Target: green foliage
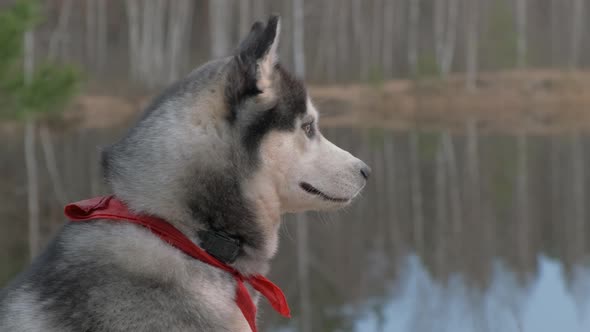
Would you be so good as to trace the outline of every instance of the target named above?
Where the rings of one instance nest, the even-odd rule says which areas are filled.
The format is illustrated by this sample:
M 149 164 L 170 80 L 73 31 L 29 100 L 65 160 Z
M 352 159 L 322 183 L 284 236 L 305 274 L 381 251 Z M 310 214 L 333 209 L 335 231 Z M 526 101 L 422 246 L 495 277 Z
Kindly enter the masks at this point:
M 439 77 L 439 70 L 435 55 L 431 53 L 422 55 L 418 58 L 417 69 L 417 75 L 416 79 L 428 78 L 433 77 Z
M 26 31 L 34 26 L 38 19 L 38 3 L 30 1 L 18 1 L 13 7 L 0 13 L 0 78 L 3 78 L 10 73 L 13 66 L 22 55 L 23 49 L 23 36 Z
M 494 2 L 485 36 L 483 39 L 486 43 L 482 43 L 482 55 L 485 66 L 491 69 L 498 69 L 514 67 L 516 65 L 517 51 L 517 35 L 514 17 L 511 9 L 505 0 Z
M 40 20 L 40 2 L 33 0 L 19 0 L 11 7 L 0 12 L 0 106 L 0 118 L 12 118 L 27 119 L 59 110 L 67 103 L 76 91 L 80 76 L 77 70 L 70 66 L 47 63 L 37 67 L 30 81 L 25 83 L 23 65 L 23 42 L 25 33 L 36 25 Z
M 380 66 L 376 65 L 370 67 L 368 81 L 370 85 L 376 88 L 381 88 L 385 82 L 385 78 L 383 70 Z

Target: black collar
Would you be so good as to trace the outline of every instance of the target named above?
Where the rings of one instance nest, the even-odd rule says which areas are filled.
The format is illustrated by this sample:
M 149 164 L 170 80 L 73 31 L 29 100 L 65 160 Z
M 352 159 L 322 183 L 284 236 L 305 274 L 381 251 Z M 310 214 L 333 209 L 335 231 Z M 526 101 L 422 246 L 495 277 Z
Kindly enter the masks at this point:
M 197 232 L 201 242 L 200 246 L 208 253 L 224 263 L 229 264 L 234 263 L 240 253 L 242 245 L 241 240 L 231 236 L 227 233 L 220 231 L 205 230 Z

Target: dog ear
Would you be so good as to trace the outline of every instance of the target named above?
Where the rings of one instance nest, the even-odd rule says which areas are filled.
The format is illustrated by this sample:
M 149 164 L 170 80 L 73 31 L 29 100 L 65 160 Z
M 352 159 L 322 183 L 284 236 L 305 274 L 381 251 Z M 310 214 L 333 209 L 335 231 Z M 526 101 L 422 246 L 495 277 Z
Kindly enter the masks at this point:
M 236 59 L 244 72 L 254 77 L 248 77 L 255 80 L 255 84 L 259 92 L 264 92 L 271 86 L 272 76 L 278 60 L 278 55 L 277 50 L 279 41 L 280 29 L 280 17 L 277 15 L 271 15 L 265 27 L 261 22 L 254 23 L 247 37 L 241 42 L 237 52 Z

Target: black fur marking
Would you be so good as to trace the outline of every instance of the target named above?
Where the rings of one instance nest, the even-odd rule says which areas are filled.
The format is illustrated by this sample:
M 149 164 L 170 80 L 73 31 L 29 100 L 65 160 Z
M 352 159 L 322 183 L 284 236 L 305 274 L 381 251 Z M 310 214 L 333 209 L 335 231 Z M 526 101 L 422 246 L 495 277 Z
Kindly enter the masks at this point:
M 217 174 L 212 171 L 207 174 L 207 178 L 199 178 L 193 187 L 198 188 L 190 197 L 187 203 L 195 219 L 204 222 L 210 230 L 217 231 L 222 231 L 253 248 L 260 249 L 265 239 L 261 229 L 257 224 L 256 217 L 252 207 L 248 204 L 242 193 L 239 174 L 233 171 L 219 171 Z
M 271 16 L 268 21 L 266 26 L 263 30 L 263 25 L 259 22 L 254 23 L 249 34 L 241 44 L 238 49 L 238 53 L 240 58 L 251 60 L 259 60 L 268 53 L 275 39 L 279 20 L 279 16 Z
M 253 25 L 249 34 L 239 46 L 235 56 L 231 61 L 227 79 L 228 84 L 225 91 L 225 98 L 230 110 L 227 118 L 229 122 L 233 124 L 237 117 L 237 110 L 241 100 L 247 97 L 256 95 L 262 92 L 257 88 L 257 81 L 258 61 L 262 59 L 269 51 L 276 37 L 279 18 L 278 16 L 271 16 L 265 28 L 261 22 L 257 22 Z
M 295 130 L 296 119 L 306 113 L 307 92 L 303 84 L 280 66 L 277 66 L 276 70 L 279 77 L 278 92 L 278 101 L 276 106 L 270 110 L 264 111 L 249 124 L 243 137 L 243 142 L 249 154 L 255 156 L 258 148 L 263 137 L 271 130 Z

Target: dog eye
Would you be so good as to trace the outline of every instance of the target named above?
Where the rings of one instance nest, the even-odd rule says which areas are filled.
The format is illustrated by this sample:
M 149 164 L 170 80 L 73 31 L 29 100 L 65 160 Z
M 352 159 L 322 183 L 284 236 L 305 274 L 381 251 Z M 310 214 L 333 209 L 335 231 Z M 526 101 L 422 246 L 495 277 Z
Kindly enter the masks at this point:
M 305 133 L 307 136 L 311 138 L 313 135 L 314 134 L 313 121 L 311 122 L 309 122 L 302 125 L 302 129 Z

